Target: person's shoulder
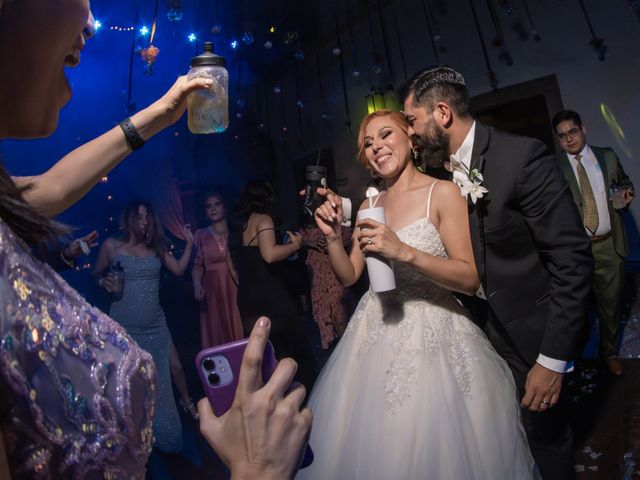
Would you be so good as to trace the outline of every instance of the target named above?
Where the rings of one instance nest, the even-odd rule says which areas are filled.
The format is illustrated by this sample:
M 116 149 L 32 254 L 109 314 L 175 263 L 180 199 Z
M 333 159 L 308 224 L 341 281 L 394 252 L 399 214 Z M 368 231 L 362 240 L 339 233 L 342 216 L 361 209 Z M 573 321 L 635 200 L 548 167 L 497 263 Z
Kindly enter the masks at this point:
M 433 188 L 432 198 L 439 203 L 446 203 L 464 201 L 464 198 L 461 194 L 459 187 L 451 181 L 447 180 L 435 180 L 427 189 Z
M 249 222 L 253 223 L 259 228 L 266 226 L 273 226 L 274 224 L 273 218 L 269 215 L 264 213 L 254 213 L 249 217 Z
M 106 250 L 111 252 L 115 252 L 115 251 L 123 246 L 125 242 L 123 240 L 116 237 L 109 237 L 103 241 L 102 246 Z
M 594 153 L 598 153 L 609 154 L 617 156 L 617 155 L 613 149 L 613 148 L 606 146 L 599 146 L 589 145 L 589 147 Z
M 544 146 L 546 149 L 546 145 L 539 139 L 518 134 L 483 125 L 483 127 L 488 129 L 489 131 L 491 141 L 495 141 L 502 142 L 508 145 L 524 148 L 534 145 Z

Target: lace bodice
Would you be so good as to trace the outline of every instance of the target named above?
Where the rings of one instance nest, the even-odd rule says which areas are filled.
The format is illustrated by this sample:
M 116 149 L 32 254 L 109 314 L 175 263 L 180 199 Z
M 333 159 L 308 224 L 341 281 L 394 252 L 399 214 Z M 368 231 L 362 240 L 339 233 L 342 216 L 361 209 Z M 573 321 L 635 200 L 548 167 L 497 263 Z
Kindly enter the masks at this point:
M 366 329 L 358 352 L 361 357 L 380 341 L 385 341 L 392 345 L 396 355 L 386 371 L 385 393 L 391 410 L 397 409 L 411 393 L 415 380 L 414 357 L 421 352 L 433 355 L 443 353 L 447 356 L 461 390 L 468 393 L 472 376 L 474 357 L 469 353 L 461 339 L 469 336 L 486 341 L 480 330 L 469 320 L 468 313 L 461 305 L 452 292 L 436 284 L 426 276 L 410 266 L 396 263 L 394 267 L 397 289 L 377 294 L 370 290 L 363 296 L 347 330 Z M 436 228 L 427 217 L 423 217 L 397 231 L 398 238 L 405 243 L 421 251 L 446 259 L 447 253 Z

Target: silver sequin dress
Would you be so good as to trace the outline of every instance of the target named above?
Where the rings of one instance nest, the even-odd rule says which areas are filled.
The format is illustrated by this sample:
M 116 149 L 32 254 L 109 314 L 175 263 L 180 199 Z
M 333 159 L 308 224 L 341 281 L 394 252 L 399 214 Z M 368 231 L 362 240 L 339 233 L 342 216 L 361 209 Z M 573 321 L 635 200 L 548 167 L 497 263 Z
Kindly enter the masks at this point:
M 308 403 L 315 415 L 310 444 L 315 453 L 314 463 L 295 478 L 367 480 L 384 479 L 403 479 L 510 480 L 535 478 L 535 467 L 520 420 L 514 381 L 507 365 L 491 346 L 484 334 L 470 319 L 451 292 L 437 285 L 411 267 L 397 263 L 395 269 L 397 289 L 379 295 L 370 291 L 363 296 L 342 338 L 320 376 Z M 400 240 L 418 249 L 446 259 L 446 251 L 434 226 L 426 216 L 396 232 Z
M 149 354 L 140 349 L 124 329 L 106 315 L 90 305 L 55 272 L 32 255 L 29 248 L 0 219 L 0 421 L 13 479 L 44 479 L 53 478 L 76 479 L 143 479 L 146 461 L 152 445 L 152 422 L 155 409 L 155 367 Z
M 157 372 L 157 382 L 156 413 L 153 429 L 156 447 L 165 452 L 180 452 L 182 448 L 182 427 L 173 392 L 169 363 L 169 351 L 171 339 L 164 312 L 159 301 L 159 288 L 161 261 L 157 256 L 137 257 L 117 254 L 115 259 L 124 269 L 125 276 L 123 294 L 121 299 L 112 303 L 109 312 L 112 318 L 122 325 L 136 342 L 153 357 Z

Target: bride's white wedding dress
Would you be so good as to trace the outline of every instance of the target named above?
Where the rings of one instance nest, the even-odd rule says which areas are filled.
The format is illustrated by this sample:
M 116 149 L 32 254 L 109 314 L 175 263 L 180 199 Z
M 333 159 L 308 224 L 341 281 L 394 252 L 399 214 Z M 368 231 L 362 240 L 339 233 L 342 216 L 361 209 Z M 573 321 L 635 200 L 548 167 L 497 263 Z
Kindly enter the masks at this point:
M 312 392 L 309 403 L 314 417 L 310 442 L 315 454 L 313 465 L 299 472 L 296 478 L 326 480 L 422 479 L 435 480 L 509 480 L 538 478 L 520 420 L 518 400 L 512 375 L 506 363 L 494 350 L 482 331 L 470 320 L 468 312 L 460 305 L 452 292 L 437 285 L 412 268 L 402 264 L 395 264 L 397 290 L 378 294 L 368 291 L 360 301 L 347 329 L 321 374 Z M 433 255 L 446 258 L 447 254 L 434 225 L 426 216 L 395 232 L 403 242 Z

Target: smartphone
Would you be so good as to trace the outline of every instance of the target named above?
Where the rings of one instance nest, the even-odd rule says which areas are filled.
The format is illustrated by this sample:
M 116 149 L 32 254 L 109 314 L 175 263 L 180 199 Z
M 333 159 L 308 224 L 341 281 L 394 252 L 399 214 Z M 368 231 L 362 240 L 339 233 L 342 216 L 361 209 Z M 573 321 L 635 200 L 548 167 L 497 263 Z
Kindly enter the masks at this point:
M 202 350 L 196 357 L 196 367 L 206 394 L 216 416 L 222 415 L 231 407 L 238 384 L 240 369 L 244 353 L 249 339 L 241 340 Z M 278 364 L 271 341 L 267 341 L 262 363 L 262 375 L 263 383 L 267 382 Z
M 240 370 L 244 353 L 248 342 L 248 338 L 202 350 L 197 354 L 195 364 L 205 392 L 214 412 L 218 416 L 223 415 L 232 405 L 238 384 Z M 273 347 L 270 341 L 266 342 L 262 364 L 262 377 L 263 383 L 267 382 L 278 364 Z M 300 467 L 303 468 L 311 464 L 313 460 L 313 452 L 308 444 Z

